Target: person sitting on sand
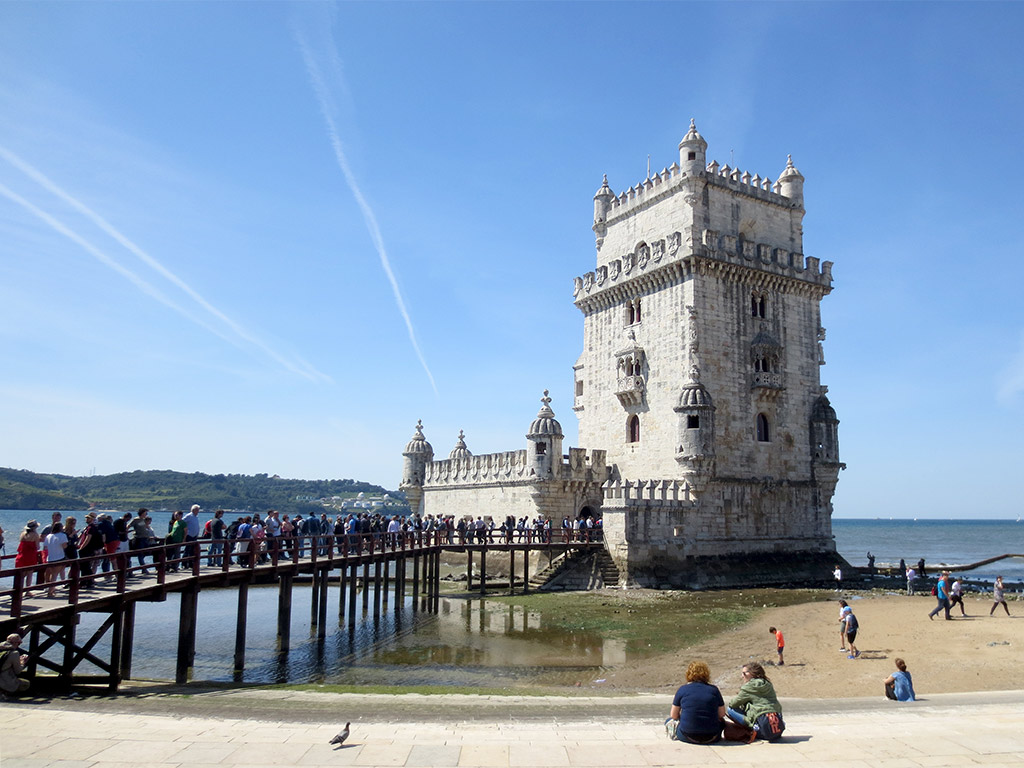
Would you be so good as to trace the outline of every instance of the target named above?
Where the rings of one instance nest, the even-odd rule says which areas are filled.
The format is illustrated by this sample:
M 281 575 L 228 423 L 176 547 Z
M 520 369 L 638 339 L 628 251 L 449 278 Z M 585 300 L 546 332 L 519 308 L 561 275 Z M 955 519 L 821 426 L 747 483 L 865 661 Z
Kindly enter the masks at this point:
M 721 740 L 723 722 L 726 712 L 722 695 L 718 688 L 710 683 L 710 670 L 704 661 L 692 661 L 686 671 L 686 683 L 678 689 L 673 700 L 669 718 L 665 721 L 666 729 L 671 739 L 697 744 L 712 744 Z
M 780 738 L 785 727 L 782 717 L 782 711 L 772 684 L 760 664 L 752 662 L 744 665 L 742 669 L 743 683 L 737 695 L 729 703 L 726 711 L 727 717 L 736 723 L 747 726 L 753 729 L 748 741 L 752 743 L 758 738 L 774 741 Z
M 907 671 L 906 664 L 902 658 L 895 658 L 895 664 L 898 670 L 884 680 L 885 690 L 885 695 L 888 699 L 898 701 L 916 701 L 916 697 L 914 692 L 911 674 Z

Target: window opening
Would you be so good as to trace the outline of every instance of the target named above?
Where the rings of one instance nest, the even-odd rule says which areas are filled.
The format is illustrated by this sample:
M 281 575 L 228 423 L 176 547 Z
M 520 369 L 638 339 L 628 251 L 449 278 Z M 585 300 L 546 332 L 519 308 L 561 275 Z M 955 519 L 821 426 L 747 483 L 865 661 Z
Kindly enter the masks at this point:
M 756 426 L 757 442 L 769 442 L 770 440 L 769 427 L 768 418 L 762 413 L 758 413 L 756 420 Z

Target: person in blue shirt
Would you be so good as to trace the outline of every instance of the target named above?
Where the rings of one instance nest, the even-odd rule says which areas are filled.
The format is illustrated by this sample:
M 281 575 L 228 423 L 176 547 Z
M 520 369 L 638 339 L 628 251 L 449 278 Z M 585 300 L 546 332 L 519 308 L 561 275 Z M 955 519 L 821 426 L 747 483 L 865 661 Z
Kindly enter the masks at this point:
M 704 661 L 694 661 L 689 664 L 686 674 L 686 683 L 678 689 L 673 700 L 670 715 L 665 724 L 671 739 L 697 744 L 712 744 L 721 740 L 724 719 L 726 712 L 724 700 L 718 688 L 710 683 L 710 670 Z
M 936 586 L 937 604 L 936 608 L 928 614 L 931 620 L 940 610 L 944 610 L 946 620 L 951 620 L 949 596 L 949 576 L 948 572 L 942 572 Z
M 885 689 L 885 694 L 888 699 L 898 701 L 916 701 L 916 696 L 913 687 L 911 674 L 907 670 L 905 661 L 901 658 L 896 658 L 895 663 L 897 671 L 884 680 Z

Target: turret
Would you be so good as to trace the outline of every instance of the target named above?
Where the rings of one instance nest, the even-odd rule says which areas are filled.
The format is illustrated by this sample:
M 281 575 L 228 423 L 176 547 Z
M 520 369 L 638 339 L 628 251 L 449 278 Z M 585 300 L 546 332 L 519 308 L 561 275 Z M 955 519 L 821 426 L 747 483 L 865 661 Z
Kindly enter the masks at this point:
M 823 393 L 815 402 L 812 408 L 810 423 L 812 461 L 816 464 L 839 464 L 838 427 L 839 421 L 827 397 Z
M 715 408 L 708 390 L 698 381 L 693 381 L 683 387 L 674 410 L 678 415 L 678 440 L 676 454 L 676 460 L 682 470 L 686 479 L 695 492 L 700 493 L 713 476 L 715 469 L 715 437 L 714 416 Z
M 471 453 L 468 449 L 465 442 L 463 429 L 460 431 L 456 445 L 450 453 L 449 458 L 451 460 L 465 459 L 471 457 Z
M 406 494 L 412 513 L 420 512 L 427 464 L 433 459 L 433 450 L 431 444 L 426 441 L 422 429 L 421 419 L 416 426 L 414 436 L 407 444 L 403 453 L 403 477 L 399 488 Z
M 779 194 L 791 199 L 798 207 L 803 208 L 803 188 L 804 178 L 797 168 L 794 166 L 791 155 L 788 155 L 786 168 L 780 176 L 776 183 Z
M 679 144 L 680 159 L 679 164 L 682 171 L 689 176 L 697 175 L 706 169 L 706 157 L 707 143 L 695 128 L 695 122 L 692 118 L 689 130 Z
M 527 452 L 527 464 L 539 479 L 547 479 L 554 476 L 554 467 L 561 467 L 563 431 L 550 406 L 551 399 L 546 389 L 541 400 L 542 406 L 530 427 L 526 436 L 528 441 Z
M 611 204 L 614 199 L 614 195 L 608 183 L 607 176 L 604 175 L 602 187 L 595 193 L 594 202 L 594 222 L 593 229 L 595 233 L 598 249 L 600 249 L 604 239 L 607 229 L 606 223 Z

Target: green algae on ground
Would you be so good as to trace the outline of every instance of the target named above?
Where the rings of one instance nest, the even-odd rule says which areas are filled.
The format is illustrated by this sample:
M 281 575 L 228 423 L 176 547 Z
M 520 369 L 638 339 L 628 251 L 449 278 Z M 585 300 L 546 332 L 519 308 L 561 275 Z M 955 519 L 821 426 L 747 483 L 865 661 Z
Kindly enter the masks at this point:
M 627 651 L 634 657 L 655 654 L 698 643 L 714 635 L 750 621 L 762 608 L 811 602 L 821 598 L 813 590 L 749 589 L 692 592 L 672 590 L 604 590 L 589 592 L 538 593 L 508 596 L 488 596 L 487 600 L 536 611 L 542 615 L 545 626 L 572 633 L 595 634 L 605 639 L 616 639 L 625 642 Z

